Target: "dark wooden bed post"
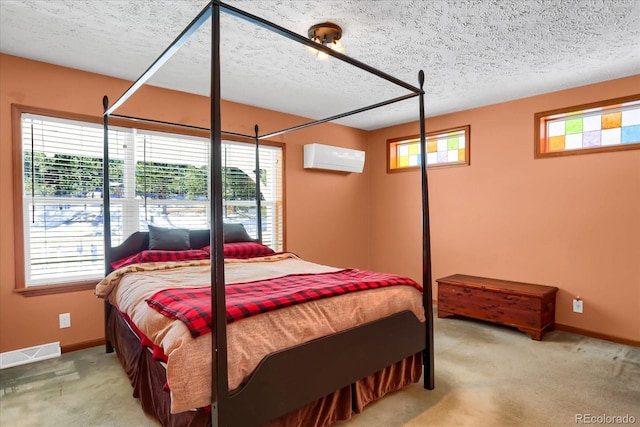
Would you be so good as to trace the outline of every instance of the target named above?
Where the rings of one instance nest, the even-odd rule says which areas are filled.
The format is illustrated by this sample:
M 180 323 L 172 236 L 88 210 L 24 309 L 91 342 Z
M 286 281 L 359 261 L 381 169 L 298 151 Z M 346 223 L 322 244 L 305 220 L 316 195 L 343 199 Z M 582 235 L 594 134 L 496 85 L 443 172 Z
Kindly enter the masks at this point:
M 421 69 L 419 72 L 419 85 L 420 89 L 419 98 L 419 111 L 421 162 L 422 204 L 423 254 L 423 304 L 425 309 L 426 323 L 426 339 L 427 347 L 423 353 L 424 377 L 424 389 L 434 390 L 434 370 L 433 327 L 432 282 L 431 263 L 430 232 L 428 187 L 427 172 L 426 145 L 424 103 L 424 73 Z
M 211 282 L 212 292 L 211 305 L 214 315 L 212 319 L 214 323 L 212 345 L 212 392 L 215 392 L 215 399 L 211 406 L 212 425 L 221 427 L 231 425 L 231 417 L 228 404 L 229 398 L 227 356 L 227 328 L 223 247 L 224 239 L 223 228 L 221 140 L 221 96 L 220 73 L 220 5 L 212 1 L 211 32 L 211 110 L 210 137 L 211 141 L 210 160 L 210 199 L 212 224 L 210 228 L 211 262 Z
M 111 257 L 109 255 L 111 248 L 110 202 L 109 185 L 109 167 L 108 116 L 107 112 L 109 101 L 106 95 L 103 98 L 103 107 L 104 111 L 103 120 L 103 128 L 104 132 L 103 139 L 103 208 L 103 226 L 104 248 L 105 272 L 105 277 L 111 270 L 110 261 Z M 105 349 L 106 353 L 112 353 L 114 350 L 111 342 L 108 338 L 107 330 L 108 326 L 107 323 L 111 309 L 111 305 L 106 299 L 104 303 L 105 309 Z
M 257 221 L 256 225 L 257 227 L 257 238 L 260 243 L 264 242 L 263 241 L 262 236 L 262 228 L 261 205 L 261 173 L 259 155 L 259 127 L 257 123 L 254 128 L 255 134 L 255 148 L 256 188 L 255 186 L 256 196 Z

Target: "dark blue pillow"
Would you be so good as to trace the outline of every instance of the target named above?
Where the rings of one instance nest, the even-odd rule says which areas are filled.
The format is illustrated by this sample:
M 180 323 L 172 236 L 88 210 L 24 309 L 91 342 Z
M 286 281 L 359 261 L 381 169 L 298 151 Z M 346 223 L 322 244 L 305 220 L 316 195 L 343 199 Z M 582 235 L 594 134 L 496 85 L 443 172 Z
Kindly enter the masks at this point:
M 252 238 L 247 232 L 243 224 L 239 223 L 224 223 L 223 226 L 224 239 L 224 243 L 245 242 L 255 242 L 256 240 Z
M 149 233 L 149 250 L 186 250 L 191 249 L 189 234 L 189 230 L 180 228 L 166 228 L 148 225 Z

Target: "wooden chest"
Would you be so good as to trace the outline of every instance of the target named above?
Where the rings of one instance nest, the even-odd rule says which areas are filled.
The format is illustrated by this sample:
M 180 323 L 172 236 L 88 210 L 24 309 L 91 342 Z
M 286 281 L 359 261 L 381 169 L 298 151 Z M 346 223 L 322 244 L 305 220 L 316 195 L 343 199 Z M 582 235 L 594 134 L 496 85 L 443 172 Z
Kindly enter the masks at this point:
M 437 279 L 438 287 L 438 317 L 445 317 L 453 315 L 459 315 L 515 327 L 536 340 L 541 340 L 544 333 L 548 330 L 553 330 L 555 325 L 555 301 L 558 288 L 556 287 L 486 278 L 459 274 Z

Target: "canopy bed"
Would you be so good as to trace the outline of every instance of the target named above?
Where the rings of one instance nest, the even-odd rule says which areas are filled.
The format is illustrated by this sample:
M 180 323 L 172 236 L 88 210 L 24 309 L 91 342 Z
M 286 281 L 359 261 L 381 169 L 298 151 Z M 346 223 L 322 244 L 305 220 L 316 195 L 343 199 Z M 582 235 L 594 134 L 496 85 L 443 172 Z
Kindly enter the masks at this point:
M 104 182 L 109 183 L 109 151 L 108 130 L 110 117 L 149 121 L 114 113 L 207 19 L 211 20 L 212 42 L 210 156 L 210 230 L 181 230 L 182 238 L 189 242 L 187 250 L 155 244 L 167 230 L 136 232 L 119 245 L 112 245 L 109 193 L 104 194 L 105 257 L 106 278 L 97 286 L 96 294 L 105 299 L 105 315 L 107 352 L 115 350 L 145 411 L 157 417 L 163 425 L 257 426 L 262 425 L 327 425 L 361 411 L 366 404 L 419 379 L 424 365 L 424 389 L 434 388 L 432 304 L 423 91 L 424 75 L 420 70 L 418 88 L 263 19 L 218 1 L 212 1 L 133 85 L 113 104 L 104 96 Z M 401 276 L 329 267 L 307 262 L 290 253 L 275 253 L 234 225 L 223 223 L 220 151 L 222 136 L 230 134 L 255 140 L 257 150 L 260 140 L 419 96 L 422 168 L 423 242 L 423 286 Z M 317 50 L 408 90 L 409 94 L 306 124 L 261 135 L 256 124 L 255 135 L 238 135 L 221 130 L 220 51 L 220 12 L 225 12 Z M 300 277 L 309 282 L 306 289 L 297 289 L 306 295 L 303 301 L 292 295 L 246 301 L 243 284 L 270 290 L 300 285 Z M 307 311 L 336 313 L 320 321 L 301 326 L 301 318 L 310 317 Z M 189 293 L 189 310 L 199 314 L 189 318 L 179 307 L 185 300 L 185 293 Z M 197 346 L 199 366 L 192 358 Z M 324 287 L 327 280 L 334 283 L 329 291 Z M 281 330 L 261 324 L 282 325 Z M 290 338 L 299 328 L 301 337 Z M 181 353 L 185 364 L 177 365 Z M 256 204 L 261 203 L 257 187 Z M 205 388 L 195 390 L 195 383 Z

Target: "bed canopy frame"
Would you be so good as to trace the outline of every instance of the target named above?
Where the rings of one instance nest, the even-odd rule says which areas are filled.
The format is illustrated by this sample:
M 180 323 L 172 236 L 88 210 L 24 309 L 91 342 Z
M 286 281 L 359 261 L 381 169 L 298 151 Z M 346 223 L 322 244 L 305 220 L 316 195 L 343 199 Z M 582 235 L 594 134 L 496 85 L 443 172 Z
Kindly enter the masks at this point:
M 414 86 L 359 61 L 266 20 L 219 1 L 212 0 L 205 7 L 140 77 L 111 106 L 107 96 L 103 97 L 104 153 L 104 182 L 109 183 L 108 127 L 110 117 L 210 132 L 210 197 L 211 223 L 210 227 L 212 307 L 214 311 L 212 349 L 212 395 L 216 396 L 211 406 L 212 425 L 217 426 L 242 426 L 262 424 L 349 384 L 343 378 L 350 378 L 350 383 L 376 371 L 383 363 L 392 364 L 398 360 L 398 352 L 388 351 L 379 343 L 391 338 L 406 351 L 421 352 L 424 366 L 424 388 L 432 390 L 434 386 L 433 318 L 428 187 L 426 165 L 424 95 L 424 73 L 421 69 L 418 74 L 419 87 Z M 406 311 L 372 323 L 366 328 L 355 328 L 270 355 L 261 362 L 256 371 L 263 369 L 267 374 L 254 376 L 238 391 L 230 392 L 228 388 L 227 353 L 227 335 L 223 243 L 222 169 L 221 152 L 222 135 L 255 140 L 257 163 L 260 140 L 335 120 L 412 98 L 419 97 L 419 118 L 421 157 L 423 256 L 423 302 L 426 320 L 423 325 L 411 319 Z M 260 134 L 256 123 L 254 136 L 225 131 L 221 127 L 220 35 L 220 15 L 221 11 L 264 28 L 296 42 L 310 47 L 408 90 L 408 94 L 357 109 L 270 133 Z M 211 128 L 205 128 L 117 114 L 116 110 L 157 72 L 168 59 L 209 19 L 211 19 Z M 105 272 L 110 273 L 111 234 L 110 192 L 104 192 L 104 210 Z M 257 228 L 261 242 L 260 179 L 256 179 Z M 331 357 L 327 360 L 327 351 L 336 351 L 345 356 L 352 355 L 357 359 L 355 363 L 346 363 L 343 357 Z M 288 375 L 276 375 L 286 367 Z M 113 348 L 107 339 L 107 351 L 112 352 Z M 327 371 L 335 375 L 336 379 L 327 378 Z M 397 336 L 398 327 L 403 329 L 402 337 Z M 110 303 L 105 302 L 107 317 Z M 312 369 L 321 366 L 327 369 Z M 259 163 L 255 169 L 259 174 Z

